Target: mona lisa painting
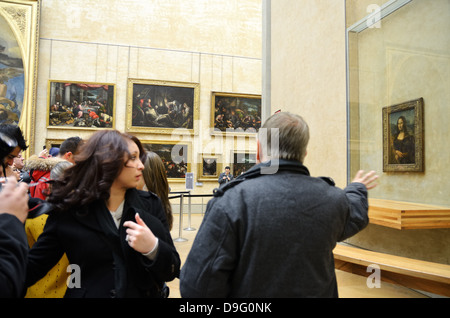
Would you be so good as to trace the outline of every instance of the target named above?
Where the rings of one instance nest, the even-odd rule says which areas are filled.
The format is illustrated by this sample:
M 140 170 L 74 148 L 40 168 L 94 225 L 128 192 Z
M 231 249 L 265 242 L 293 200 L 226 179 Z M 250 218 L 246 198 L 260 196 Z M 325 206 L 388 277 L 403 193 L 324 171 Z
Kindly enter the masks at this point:
M 421 172 L 424 171 L 424 138 L 423 115 L 424 102 L 422 97 L 411 101 L 383 108 L 383 171 L 387 172 L 392 171 L 396 171 L 400 172 L 407 171 Z

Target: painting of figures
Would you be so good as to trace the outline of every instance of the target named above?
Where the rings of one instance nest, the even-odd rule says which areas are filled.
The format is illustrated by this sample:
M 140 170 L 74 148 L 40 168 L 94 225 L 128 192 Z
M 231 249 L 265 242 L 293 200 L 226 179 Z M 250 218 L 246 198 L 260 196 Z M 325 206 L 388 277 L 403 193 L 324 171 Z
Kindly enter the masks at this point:
M 212 96 L 211 125 L 214 132 L 257 133 L 261 125 L 261 96 L 257 95 L 223 93 L 213 92 Z
M 130 79 L 128 88 L 127 127 L 127 131 L 142 132 L 171 133 L 176 129 L 183 129 L 192 132 L 194 128 L 194 120 L 198 118 L 199 92 L 199 85 L 195 83 L 172 82 L 132 79 Z
M 189 153 L 190 149 L 189 144 L 181 144 L 169 141 L 160 141 L 156 142 L 146 141 L 142 141 L 142 145 L 146 151 L 151 151 L 157 154 L 161 158 L 165 168 L 168 180 L 177 181 L 184 181 L 186 174 L 190 169 Z
M 57 81 L 49 81 L 48 106 L 48 128 L 83 128 L 87 129 L 110 128 L 114 127 L 115 84 Z
M 24 92 L 24 85 L 25 81 L 24 76 L 24 68 L 18 42 L 15 37 L 6 20 L 0 15 L 0 99 L 0 123 L 18 124 L 21 116 L 23 106 Z

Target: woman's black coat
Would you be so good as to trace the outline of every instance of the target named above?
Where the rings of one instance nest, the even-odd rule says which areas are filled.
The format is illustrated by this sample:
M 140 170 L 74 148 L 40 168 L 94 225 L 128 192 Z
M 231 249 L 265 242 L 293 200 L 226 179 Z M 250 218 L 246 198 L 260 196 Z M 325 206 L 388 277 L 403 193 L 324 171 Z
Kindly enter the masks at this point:
M 44 276 L 58 261 L 65 252 L 73 267 L 69 285 L 65 297 L 91 297 L 95 298 L 112 297 L 161 297 L 161 290 L 166 282 L 178 277 L 180 268 L 180 258 L 175 248 L 168 228 L 164 211 L 159 198 L 154 194 L 134 189 L 129 189 L 126 194 L 122 219 L 118 230 L 104 201 L 97 201 L 84 208 L 76 208 L 63 212 L 57 211 L 50 214 L 43 232 L 30 251 L 28 265 L 27 286 L 31 285 Z M 124 222 L 130 220 L 135 222 L 135 213 L 139 215 L 159 240 L 159 246 L 156 258 L 152 261 L 130 247 L 125 239 L 127 228 L 123 227 Z

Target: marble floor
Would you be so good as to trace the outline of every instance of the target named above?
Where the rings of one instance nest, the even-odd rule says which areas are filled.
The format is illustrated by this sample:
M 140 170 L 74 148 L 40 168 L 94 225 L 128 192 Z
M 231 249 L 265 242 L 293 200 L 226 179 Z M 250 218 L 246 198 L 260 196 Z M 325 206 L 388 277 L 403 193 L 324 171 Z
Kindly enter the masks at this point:
M 381 281 L 381 288 L 368 288 L 366 284 L 366 278 L 361 276 L 338 270 L 336 270 L 338 284 L 339 294 L 341 298 L 427 298 L 430 296 L 411 289 Z M 181 258 L 182 266 L 188 254 L 199 227 L 203 218 L 202 213 L 192 213 L 190 219 L 187 214 L 183 214 L 181 222 L 182 226 L 180 232 L 180 215 L 174 213 L 174 224 L 171 232 L 174 243 Z M 179 285 L 179 280 L 176 279 L 168 284 L 170 288 L 170 298 L 180 298 Z M 181 242 L 180 238 L 186 240 Z

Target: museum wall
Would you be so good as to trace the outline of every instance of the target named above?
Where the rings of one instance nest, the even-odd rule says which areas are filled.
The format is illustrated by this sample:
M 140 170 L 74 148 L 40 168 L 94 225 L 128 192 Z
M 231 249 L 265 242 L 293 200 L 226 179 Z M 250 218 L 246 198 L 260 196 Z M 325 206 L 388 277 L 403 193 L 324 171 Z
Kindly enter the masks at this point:
M 358 75 L 359 90 L 351 92 L 349 103 L 361 104 L 361 108 L 348 114 L 351 120 L 347 123 L 345 29 L 374 11 L 373 5 L 381 6 L 388 1 L 381 0 L 312 1 L 275 0 L 270 3 L 271 22 L 270 71 L 271 75 L 270 90 L 272 112 L 280 109 L 303 115 L 310 125 L 311 139 L 305 163 L 313 176 L 331 176 L 339 187 L 345 187 L 357 168 L 376 170 L 381 178 L 377 188 L 369 192 L 370 197 L 385 198 L 449 206 L 447 190 L 449 181 L 445 137 L 449 135 L 448 125 L 444 123 L 448 109 L 444 102 L 449 100 L 448 32 L 438 30 L 448 30 L 448 16 L 442 16 L 448 11 L 449 0 L 427 1 L 414 1 L 415 5 L 401 14 L 399 20 L 415 22 L 398 31 L 395 20 L 367 33 L 357 47 L 349 48 L 358 52 L 356 60 L 349 61 L 349 69 Z M 382 158 L 382 128 L 381 107 L 421 97 L 425 99 L 425 173 L 383 173 Z M 408 257 L 450 264 L 450 229 L 412 230 L 398 230 L 377 225 L 369 224 L 366 229 L 345 243 L 373 250 Z M 350 149 L 347 149 L 347 124 L 359 127 L 358 138 L 350 141 Z M 347 164 L 347 150 L 352 154 L 349 171 Z M 379 32 L 385 32 L 386 39 L 379 36 Z M 388 31 L 388 27 L 396 28 L 395 32 Z M 405 41 L 414 44 L 405 47 Z
M 68 129 L 53 126 L 47 129 L 48 103 L 48 80 L 74 82 L 94 82 L 114 84 L 116 89 L 114 122 L 115 128 L 121 131 L 126 131 L 127 85 L 129 78 L 174 82 L 199 83 L 199 118 L 194 124 L 194 135 L 165 134 L 140 132 L 135 134 L 143 141 L 181 141 L 191 143 L 190 155 L 191 169 L 197 179 L 197 154 L 206 151 L 221 153 L 223 164 L 230 164 L 230 151 L 238 145 L 242 150 L 252 151 L 256 149 L 255 137 L 211 136 L 210 131 L 211 95 L 212 91 L 261 95 L 261 55 L 262 9 L 261 0 L 231 0 L 226 2 L 215 0 L 202 3 L 183 0 L 176 1 L 138 0 L 75 0 L 71 1 L 41 0 L 41 9 L 39 59 L 36 119 L 35 152 L 39 151 L 48 140 L 62 140 L 75 134 L 87 139 L 93 131 L 86 128 Z M 217 179 L 195 184 L 193 193 L 211 193 L 212 189 L 218 186 Z M 182 180 L 170 184 L 172 191 L 185 191 L 185 184 Z
M 370 192 L 370 197 L 377 198 L 450 207 L 449 195 L 447 190 L 450 185 L 450 171 L 448 167 L 449 150 L 447 146 L 450 129 L 446 121 L 448 113 L 448 101 L 450 97 L 450 44 L 446 30 L 450 29 L 448 14 L 450 10 L 450 0 L 434 0 L 432 1 L 413 1 L 381 21 L 381 25 L 352 35 L 351 56 L 351 70 L 353 78 L 351 86 L 351 123 L 355 127 L 359 126 L 359 131 L 352 137 L 351 164 L 353 172 L 359 169 L 375 169 L 380 175 L 379 187 Z M 382 108 L 399 104 L 419 98 L 424 98 L 424 114 L 423 118 L 424 130 L 424 172 L 383 172 L 383 133 Z M 370 224 L 367 229 L 348 241 L 356 245 L 385 252 L 444 263 L 450 263 L 450 229 L 440 229 L 396 230 Z
M 330 176 L 341 187 L 346 186 L 346 151 L 347 147 L 346 118 L 346 75 L 345 52 L 345 0 L 319 0 L 315 1 L 305 0 L 273 0 L 271 4 L 271 113 L 279 109 L 301 115 L 307 122 L 310 128 L 310 141 L 305 163 L 313 176 Z

